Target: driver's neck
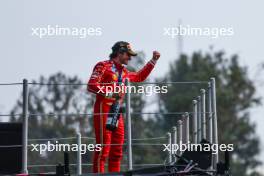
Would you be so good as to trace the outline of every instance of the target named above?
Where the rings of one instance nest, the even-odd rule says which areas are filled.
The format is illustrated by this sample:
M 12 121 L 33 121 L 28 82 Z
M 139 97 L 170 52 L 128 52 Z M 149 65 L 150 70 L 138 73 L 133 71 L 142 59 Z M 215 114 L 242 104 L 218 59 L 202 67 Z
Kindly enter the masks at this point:
M 119 59 L 117 58 L 119 57 L 116 57 L 111 60 L 113 60 L 115 64 L 120 65 L 122 65 Z
M 120 69 L 124 66 L 123 65 L 120 61 L 118 57 L 112 59 L 117 68 Z

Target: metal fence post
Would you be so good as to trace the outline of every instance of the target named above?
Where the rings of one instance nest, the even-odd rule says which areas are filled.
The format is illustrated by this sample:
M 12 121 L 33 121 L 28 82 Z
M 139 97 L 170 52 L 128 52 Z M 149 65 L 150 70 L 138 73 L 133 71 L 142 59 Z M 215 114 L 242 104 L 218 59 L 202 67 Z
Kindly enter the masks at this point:
M 131 170 L 133 169 L 132 154 L 132 144 L 131 127 L 131 122 L 130 105 L 130 94 L 127 90 L 126 95 L 126 110 L 127 126 L 127 142 L 128 158 L 128 169 Z M 125 82 L 125 86 L 128 87 L 129 87 L 129 79 L 126 78 Z
M 178 127 L 174 126 L 172 128 L 172 143 L 173 147 L 171 148 L 173 152 L 173 154 L 172 152 L 173 156 L 175 156 L 174 153 L 175 155 L 174 151 L 175 153 L 174 149 L 177 143 L 177 128 Z M 176 159 L 178 158 L 174 157 L 174 161 L 176 161 Z
M 77 156 L 77 175 L 81 175 L 82 173 L 82 164 L 81 149 L 81 133 L 78 132 L 77 135 L 77 143 L 78 147 Z
M 213 142 L 214 144 L 218 144 L 218 133 L 217 120 L 217 116 L 216 99 L 216 91 L 215 78 L 211 78 L 211 85 L 212 101 L 212 116 L 213 122 L 212 120 L 213 124 Z M 219 158 L 218 155 L 218 151 L 217 154 L 213 155 L 213 166 L 215 169 L 218 162 Z
M 206 139 L 206 110 L 205 97 L 206 99 L 205 93 L 205 89 L 201 89 L 201 127 L 202 135 L 202 139 Z
M 207 100 L 207 107 L 208 111 L 207 120 L 207 130 L 208 134 L 207 135 L 208 141 L 212 144 L 213 142 L 212 137 L 213 139 L 212 123 L 212 109 L 211 102 L 212 104 L 211 97 L 212 99 L 211 94 L 211 84 L 212 83 L 208 82 Z M 213 159 L 211 160 L 211 164 L 210 168 L 212 171 L 214 163 Z M 213 158 L 213 154 L 211 154 L 211 157 Z
M 186 124 L 185 120 L 186 122 L 185 115 L 186 114 L 183 114 L 181 115 L 182 119 L 181 117 L 182 123 L 182 143 L 185 144 L 186 142 Z
M 183 142 L 182 139 L 182 121 L 180 120 L 178 120 L 177 125 L 177 140 L 179 145 Z M 179 149 L 178 151 L 178 155 L 181 155 L 181 151 Z
M 195 145 L 197 142 L 197 101 L 195 100 L 193 100 L 193 108 L 192 123 L 192 141 Z
M 188 144 L 189 140 L 190 140 L 189 137 L 189 113 L 187 112 L 186 111 L 183 117 L 184 117 L 184 136 L 185 134 L 184 139 L 184 143 L 187 144 Z
M 27 166 L 28 162 L 27 148 L 28 144 L 28 83 L 27 79 L 23 79 L 23 130 L 22 147 L 22 173 L 27 174 L 28 174 L 28 168 L 27 170 L 28 164 Z
M 171 134 L 169 131 L 167 134 L 168 143 L 170 150 L 168 152 L 168 158 L 170 164 L 172 161 L 172 145 Z
M 177 144 L 177 128 L 178 127 L 174 126 L 172 128 L 172 140 L 173 138 L 172 142 L 173 144 Z
M 197 98 L 198 103 L 197 101 L 198 108 L 197 106 L 197 133 L 198 131 L 197 138 L 199 144 L 202 138 L 201 129 L 201 98 L 199 95 Z
M 207 122 L 208 126 L 207 125 L 208 129 L 208 139 L 211 144 L 213 142 L 212 137 L 212 132 L 213 134 L 212 127 L 212 109 L 211 102 L 212 104 L 211 98 L 212 100 L 211 95 L 211 84 L 212 83 L 208 82 L 208 89 L 207 94 L 208 98 L 206 99 L 208 99 L 207 104 L 208 114 L 207 118 L 208 116 L 207 120 L 208 118 Z

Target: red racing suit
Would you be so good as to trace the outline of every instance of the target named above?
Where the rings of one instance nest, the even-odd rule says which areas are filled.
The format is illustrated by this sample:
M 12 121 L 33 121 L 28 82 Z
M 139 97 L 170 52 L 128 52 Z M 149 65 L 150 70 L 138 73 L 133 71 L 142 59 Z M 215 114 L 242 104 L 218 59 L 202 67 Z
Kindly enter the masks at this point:
M 96 100 L 94 106 L 94 114 L 93 118 L 95 135 L 96 139 L 96 144 L 101 144 L 101 151 L 94 151 L 93 162 L 93 173 L 104 173 L 104 165 L 107 158 L 108 158 L 108 172 L 120 172 L 120 165 L 122 157 L 122 149 L 124 141 L 124 120 L 121 114 L 119 118 L 118 128 L 114 131 L 110 131 L 106 129 L 107 112 L 109 114 L 110 107 L 116 99 L 106 94 L 106 89 L 105 85 L 116 83 L 120 73 L 122 75 L 121 79 L 124 84 L 125 79 L 128 77 L 130 82 L 141 82 L 145 80 L 153 69 L 155 65 L 155 60 L 150 60 L 139 72 L 129 72 L 126 68 L 112 60 L 108 60 L 97 63 L 94 69 L 87 86 L 88 91 L 92 92 L 96 94 Z

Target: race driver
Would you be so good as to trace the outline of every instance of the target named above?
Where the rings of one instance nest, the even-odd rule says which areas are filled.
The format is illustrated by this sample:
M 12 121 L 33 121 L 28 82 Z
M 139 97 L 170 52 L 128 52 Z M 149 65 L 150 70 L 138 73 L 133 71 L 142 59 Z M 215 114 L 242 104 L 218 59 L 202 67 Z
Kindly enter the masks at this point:
M 122 115 L 120 115 L 119 120 L 118 127 L 113 131 L 106 129 L 107 112 L 109 113 L 110 108 L 114 101 L 123 97 L 124 94 L 107 92 L 106 85 L 112 85 L 120 80 L 123 84 L 126 78 L 128 78 L 130 82 L 141 82 L 145 80 L 153 69 L 157 61 L 160 57 L 160 53 L 157 51 L 153 51 L 153 55 L 151 60 L 140 70 L 137 72 L 132 72 L 128 71 L 124 65 L 127 65 L 129 60 L 131 60 L 131 56 L 136 56 L 137 54 L 131 49 L 131 45 L 127 42 L 119 41 L 112 46 L 112 52 L 109 60 L 98 62 L 95 66 L 92 73 L 87 86 L 88 91 L 92 92 L 96 94 L 96 100 L 94 106 L 94 116 L 93 116 L 95 136 L 96 140 L 96 144 L 101 144 L 101 151 L 95 151 L 93 159 L 93 173 L 104 173 L 104 165 L 107 158 L 108 158 L 108 172 L 119 172 L 122 156 L 122 149 L 124 141 L 124 121 Z

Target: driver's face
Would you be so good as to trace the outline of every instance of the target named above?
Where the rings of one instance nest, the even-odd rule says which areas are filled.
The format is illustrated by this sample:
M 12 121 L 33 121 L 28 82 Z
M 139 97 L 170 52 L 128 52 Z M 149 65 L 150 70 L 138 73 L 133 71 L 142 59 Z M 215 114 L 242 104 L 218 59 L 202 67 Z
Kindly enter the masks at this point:
M 121 52 L 118 57 L 121 64 L 123 64 L 127 65 L 129 60 L 131 60 L 131 56 L 126 52 L 124 53 L 121 54 Z

